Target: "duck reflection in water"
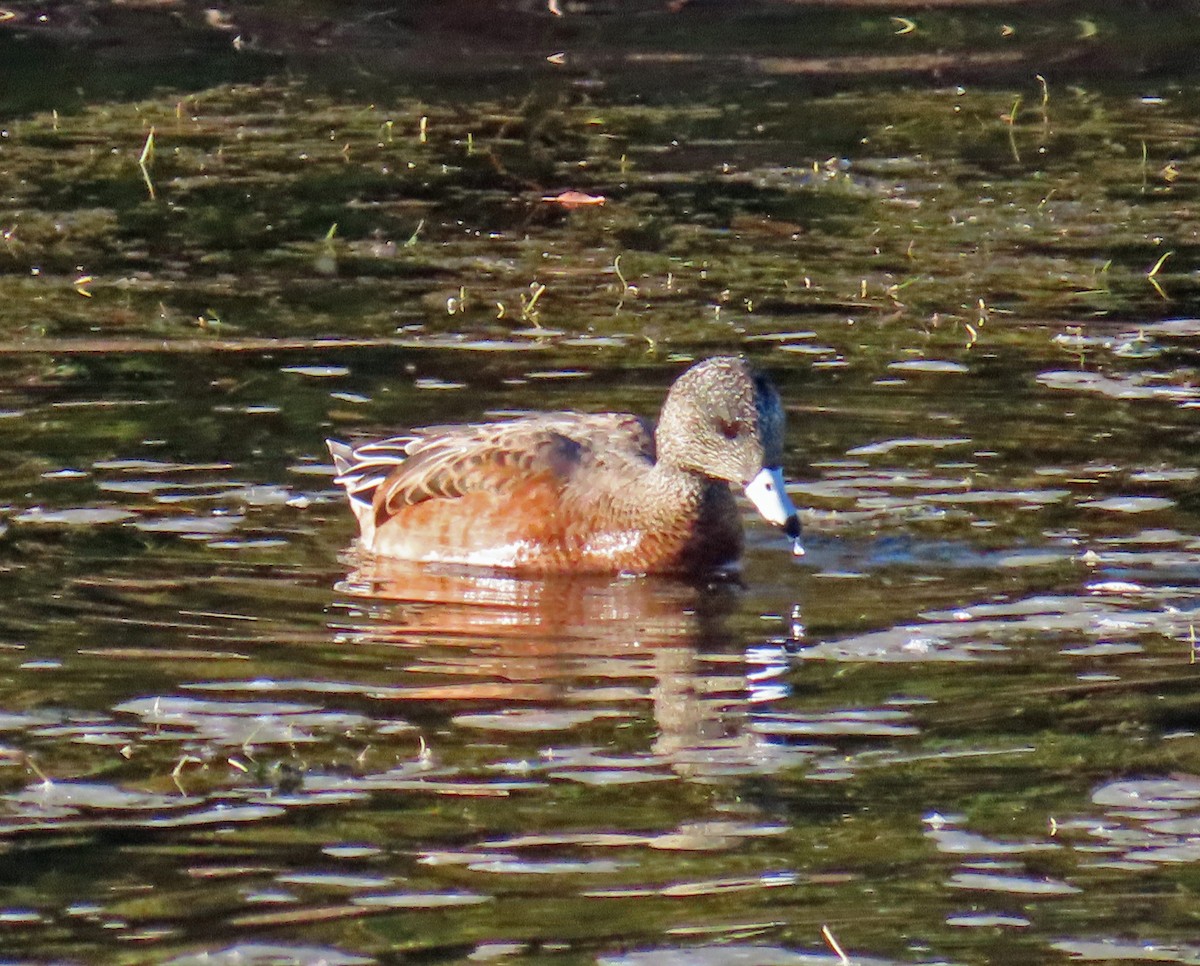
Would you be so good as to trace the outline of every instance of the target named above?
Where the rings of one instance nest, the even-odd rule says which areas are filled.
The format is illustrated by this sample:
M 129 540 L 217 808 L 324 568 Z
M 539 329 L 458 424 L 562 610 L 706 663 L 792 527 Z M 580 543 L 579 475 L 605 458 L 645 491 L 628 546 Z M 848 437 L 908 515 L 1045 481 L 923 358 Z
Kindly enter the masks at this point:
M 362 647 L 395 649 L 408 656 L 386 688 L 387 696 L 413 707 L 417 716 L 456 720 L 463 714 L 529 722 L 529 731 L 544 730 L 545 722 L 634 718 L 649 700 L 657 730 L 647 757 L 640 754 L 638 767 L 664 767 L 677 776 L 698 777 L 711 770 L 770 771 L 780 767 L 787 750 L 764 741 L 751 726 L 753 714 L 770 708 L 765 696 L 783 697 L 784 648 L 746 647 L 727 626 L 743 595 L 733 581 L 688 581 L 656 577 L 618 578 L 574 575 L 539 579 L 433 566 L 366 556 L 337 588 L 347 595 L 351 620 L 338 628 L 341 641 Z

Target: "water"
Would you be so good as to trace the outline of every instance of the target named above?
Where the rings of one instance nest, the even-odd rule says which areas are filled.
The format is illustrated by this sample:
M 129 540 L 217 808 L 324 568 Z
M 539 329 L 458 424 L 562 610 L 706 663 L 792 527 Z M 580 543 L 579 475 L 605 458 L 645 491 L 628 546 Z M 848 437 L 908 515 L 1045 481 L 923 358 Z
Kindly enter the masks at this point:
M 0 141 L 0 452 L 0 947 L 12 962 L 297 963 L 445 962 L 837 964 L 839 944 L 855 963 L 1200 961 L 1194 930 L 1200 759 L 1194 699 L 1200 568 L 1197 498 L 1195 79 L 1136 28 L 1105 7 L 1070 23 L 1027 17 L 1014 25 L 1024 62 L 990 75 L 966 48 L 1000 37 L 999 15 L 916 19 L 921 43 L 961 30 L 963 78 L 807 69 L 753 15 L 730 23 L 729 50 L 698 72 L 693 55 L 722 32 L 703 5 L 678 17 L 638 8 L 652 40 L 617 39 L 620 17 L 577 10 L 595 45 L 561 43 L 575 72 L 499 48 L 468 67 L 503 80 L 490 89 L 376 52 L 375 76 L 302 63 L 296 37 L 274 37 L 286 60 L 213 58 L 204 76 L 109 61 L 80 94 L 33 86 L 11 96 Z M 372 563 L 349 550 L 354 529 L 322 441 L 548 408 L 653 412 L 689 359 L 740 350 L 772 373 L 789 410 L 786 470 L 806 528 L 804 559 L 747 511 L 749 551 L 739 580 L 526 579 Z M 1128 68 L 1102 79 L 1083 60 L 1054 74 L 1029 36 L 1071 37 L 1092 24 L 1108 57 L 1131 37 Z M 904 21 L 850 18 L 844 43 L 903 43 Z M 553 32 L 550 13 L 521 7 L 514 22 Z M 417 36 L 481 36 L 416 20 Z M 605 204 L 563 204 L 571 190 Z

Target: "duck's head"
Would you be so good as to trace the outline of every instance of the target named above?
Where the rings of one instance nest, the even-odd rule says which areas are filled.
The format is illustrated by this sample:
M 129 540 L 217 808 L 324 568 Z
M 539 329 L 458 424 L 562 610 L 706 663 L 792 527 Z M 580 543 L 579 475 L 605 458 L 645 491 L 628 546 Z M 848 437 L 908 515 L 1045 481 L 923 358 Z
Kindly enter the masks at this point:
M 800 530 L 799 514 L 786 493 L 782 471 L 782 461 L 785 417 L 779 394 L 766 376 L 755 372 L 741 357 L 717 357 L 698 363 L 681 375 L 670 389 L 661 414 L 656 435 L 658 459 L 688 471 L 741 486 L 764 519 L 779 526 L 793 539 L 795 552 L 802 553 L 798 541 Z

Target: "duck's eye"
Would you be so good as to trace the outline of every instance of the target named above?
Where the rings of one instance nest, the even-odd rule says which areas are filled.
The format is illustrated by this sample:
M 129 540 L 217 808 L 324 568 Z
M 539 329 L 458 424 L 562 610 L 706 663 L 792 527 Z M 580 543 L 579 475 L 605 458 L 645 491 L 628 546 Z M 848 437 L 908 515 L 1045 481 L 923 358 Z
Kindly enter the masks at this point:
M 745 424 L 740 420 L 719 420 L 718 423 L 722 435 L 727 439 L 732 440 L 737 438 L 744 430 Z

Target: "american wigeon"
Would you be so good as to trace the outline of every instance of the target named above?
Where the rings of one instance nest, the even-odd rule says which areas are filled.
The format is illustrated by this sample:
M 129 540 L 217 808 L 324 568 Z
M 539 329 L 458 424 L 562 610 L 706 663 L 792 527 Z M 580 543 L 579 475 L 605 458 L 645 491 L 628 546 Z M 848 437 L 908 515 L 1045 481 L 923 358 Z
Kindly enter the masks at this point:
M 620 414 L 545 413 L 500 422 L 422 428 L 405 435 L 353 446 L 327 439 L 337 473 L 360 526 L 360 549 L 383 557 L 499 568 L 526 573 L 584 572 L 701 573 L 725 567 L 739 559 L 743 546 L 742 523 L 729 483 L 740 485 L 765 519 L 784 528 L 799 554 L 800 519 L 785 490 L 781 467 L 785 416 L 776 389 L 742 358 L 721 356 L 692 365 L 670 388 L 656 428 L 636 415 Z

